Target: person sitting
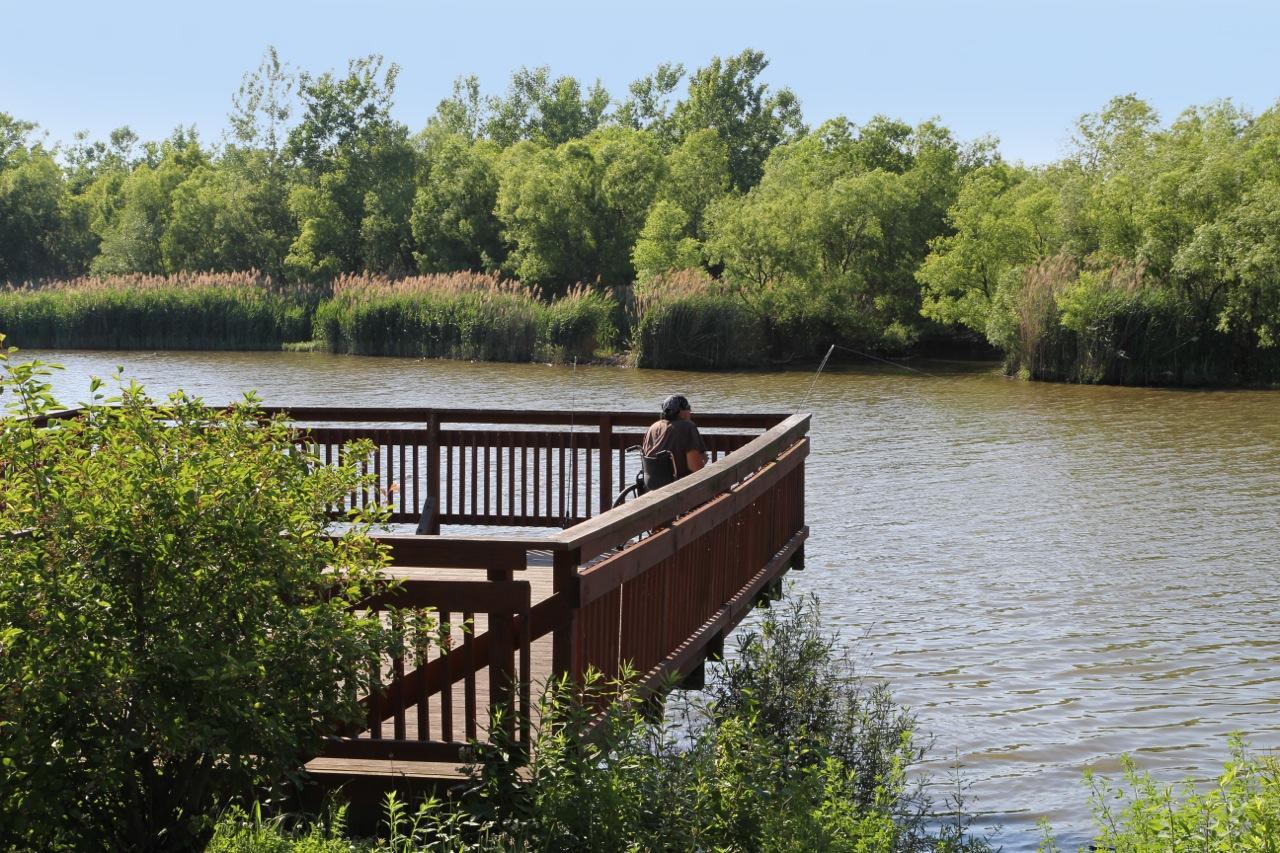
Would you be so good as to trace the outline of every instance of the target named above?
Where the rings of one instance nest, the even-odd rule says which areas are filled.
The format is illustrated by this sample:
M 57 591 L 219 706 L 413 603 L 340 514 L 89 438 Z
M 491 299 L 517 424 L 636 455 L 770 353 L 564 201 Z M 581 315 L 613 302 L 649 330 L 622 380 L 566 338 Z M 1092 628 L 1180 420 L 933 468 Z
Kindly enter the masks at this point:
M 672 395 L 662 403 L 661 418 L 649 427 L 641 444 L 641 453 L 649 460 L 662 460 L 646 466 L 645 478 L 647 489 L 656 488 L 700 470 L 706 465 L 706 445 L 696 425 L 691 418 L 691 406 L 684 396 Z M 650 476 L 649 467 L 653 469 L 654 476 Z M 670 474 L 665 470 L 669 464 Z

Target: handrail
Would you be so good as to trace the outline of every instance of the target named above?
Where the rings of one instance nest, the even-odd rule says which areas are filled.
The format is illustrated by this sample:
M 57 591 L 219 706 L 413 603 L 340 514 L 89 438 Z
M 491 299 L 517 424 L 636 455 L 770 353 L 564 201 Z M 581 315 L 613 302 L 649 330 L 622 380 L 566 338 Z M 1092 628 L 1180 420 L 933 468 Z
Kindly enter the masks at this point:
M 608 418 L 615 426 L 634 427 L 648 427 L 657 416 L 632 411 L 588 410 L 564 410 L 552 411 L 534 410 L 410 407 L 307 407 L 267 406 L 259 409 L 267 415 L 285 414 L 290 420 L 303 423 L 323 422 L 428 423 L 434 415 L 438 424 L 553 425 L 589 428 L 597 425 L 601 418 Z M 786 420 L 787 415 L 780 413 L 699 413 L 696 420 L 700 426 L 711 428 L 769 429 Z M 38 425 L 48 421 L 74 418 L 84 410 L 81 406 L 44 414 L 35 419 Z M 226 406 L 207 406 L 211 410 L 222 410 Z
M 798 413 L 787 418 L 716 465 L 711 465 L 676 482 L 565 530 L 549 540 L 553 550 L 580 550 L 584 557 L 593 556 L 623 540 L 668 521 L 675 516 L 690 510 L 723 492 L 779 455 L 809 431 L 811 413 Z

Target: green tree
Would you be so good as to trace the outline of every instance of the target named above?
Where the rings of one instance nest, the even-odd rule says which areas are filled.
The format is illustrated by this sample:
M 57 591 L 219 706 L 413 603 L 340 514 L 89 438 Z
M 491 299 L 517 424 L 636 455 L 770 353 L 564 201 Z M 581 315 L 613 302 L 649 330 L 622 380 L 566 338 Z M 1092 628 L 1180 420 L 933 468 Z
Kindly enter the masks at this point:
M 784 88 L 770 94 L 768 85 L 757 80 L 769 63 L 760 51 L 746 50 L 725 60 L 715 56 L 708 65 L 696 71 L 690 79 L 686 97 L 675 106 L 671 119 L 680 140 L 697 130 L 715 129 L 728 148 L 729 170 L 734 188 L 742 192 L 755 185 L 763 174 L 764 162 L 774 148 L 803 134 L 804 130 L 798 99 L 790 89 Z
M 500 237 L 500 225 L 494 211 L 498 194 L 498 161 L 500 153 L 495 144 L 486 140 L 473 143 L 465 135 L 429 131 L 425 149 L 428 177 L 417 189 L 411 216 L 415 260 L 422 273 L 470 269 L 492 271 L 498 269 L 505 258 L 505 248 Z
M 384 557 L 358 527 L 335 543 L 326 536 L 327 507 L 362 482 L 353 461 L 369 448 L 347 448 L 353 464 L 330 468 L 296 444 L 284 421 L 263 416 L 252 399 L 215 411 L 179 393 L 156 407 L 135 384 L 121 384 L 118 398 L 106 398 L 95 379 L 91 403 L 75 418 L 42 423 L 36 418 L 55 408 L 45 365 L 13 363 L 1 354 L 7 415 L 0 423 L 0 456 L 7 470 L 0 482 L 0 732 L 0 837 L 17 848 L 174 850 L 197 848 L 209 830 L 213 805 L 290 777 L 327 728 L 360 718 L 351 688 L 365 677 L 383 642 L 377 621 L 350 608 L 374 583 Z
M 100 254 L 92 261 L 91 270 L 99 275 L 131 272 L 164 273 L 173 271 L 165 252 L 164 236 L 171 220 L 173 192 L 198 168 L 209 164 L 208 155 L 195 139 L 177 130 L 174 136 L 162 143 L 148 158 L 155 162 L 142 162 L 118 183 L 121 202 L 117 210 L 107 205 L 101 217 L 95 218 L 94 225 L 101 237 Z M 104 180 L 114 183 L 115 175 L 107 175 Z
M 488 100 L 488 116 L 484 126 L 485 134 L 504 148 L 523 139 L 554 147 L 574 139 L 583 138 L 602 125 L 610 100 L 608 93 L 598 81 L 584 93 L 577 79 L 567 76 L 551 79 L 549 67 L 543 66 L 533 69 L 523 67 L 514 73 L 505 97 L 493 97 Z
M 291 130 L 285 150 L 300 169 L 299 184 L 290 194 L 289 206 L 297 222 L 297 235 L 286 257 L 284 264 L 294 278 L 322 278 L 363 269 L 394 274 L 414 269 L 409 221 L 418 162 L 405 127 L 390 117 L 398 66 L 391 64 L 383 74 L 381 57 L 376 55 L 350 61 L 346 76 L 301 74 L 298 86 L 303 109 L 301 121 Z
M 1056 193 L 1026 170 L 998 162 L 965 176 L 957 200 L 947 215 L 953 234 L 936 237 L 916 276 L 923 286 L 923 315 L 943 323 L 958 323 L 980 332 L 986 332 L 999 287 L 1007 272 L 1057 253 L 1061 245 Z
M 18 120 L 5 113 L 0 113 L 0 282 L 28 280 L 82 273 L 94 246 L 88 232 L 86 212 L 69 193 L 63 173 L 52 153 L 30 138 L 36 129 L 35 124 Z
M 508 270 L 527 283 L 545 286 L 559 292 L 577 282 L 627 283 L 635 276 L 630 254 L 661 181 L 665 165 L 654 138 L 644 132 L 612 127 L 550 149 L 525 141 L 505 151 L 501 162 L 497 212 L 511 250 L 506 262 Z

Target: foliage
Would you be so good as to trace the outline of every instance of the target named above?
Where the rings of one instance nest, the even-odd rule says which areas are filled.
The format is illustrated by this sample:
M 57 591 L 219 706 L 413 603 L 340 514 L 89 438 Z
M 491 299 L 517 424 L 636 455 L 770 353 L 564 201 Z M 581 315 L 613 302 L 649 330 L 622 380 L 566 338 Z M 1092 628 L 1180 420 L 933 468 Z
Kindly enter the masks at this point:
M 729 291 L 699 270 L 682 270 L 658 275 L 637 289 L 636 316 L 632 331 L 632 353 L 637 366 L 659 368 L 723 368 L 755 366 L 762 362 L 766 350 L 765 327 L 761 319 Z
M 82 278 L 40 286 L 0 289 L 0 330 L 25 347 L 140 349 L 278 349 L 285 342 L 307 339 L 317 294 L 299 289 L 276 287 L 271 280 L 251 272 L 225 275 L 115 276 L 104 279 Z
M 488 274 L 456 273 L 395 280 L 368 276 L 347 276 L 334 283 L 333 298 L 320 306 L 316 313 L 314 336 L 333 352 L 506 361 L 528 361 L 534 359 L 543 323 L 543 306 L 534 294 L 519 285 Z
M 455 801 L 426 800 L 413 809 L 389 796 L 381 839 L 351 842 L 352 849 L 374 851 L 425 850 L 514 850 L 937 851 L 983 851 L 991 848 L 985 839 L 972 837 L 962 814 L 931 831 L 920 818 L 934 808 L 923 788 L 907 784 L 905 773 L 920 753 L 913 743 L 911 716 L 892 702 L 885 688 L 868 686 L 850 671 L 823 631 L 814 603 L 806 598 L 764 612 L 740 638 L 733 660 L 716 669 L 705 703 L 684 703 L 663 718 L 637 691 L 633 672 L 609 682 L 590 672 L 582 684 L 552 683 L 542 697 L 535 727 L 538 736 L 531 756 L 500 736 L 494 743 L 475 746 L 468 787 Z M 250 838 L 267 850 L 334 851 L 342 838 L 341 820 L 291 826 L 236 812 L 221 820 L 212 850 L 249 850 Z
M 951 202 L 967 157 L 945 130 L 928 123 L 913 128 L 879 117 L 860 129 L 842 118 L 831 121 L 802 139 L 775 149 L 766 163 L 761 183 L 742 196 L 726 196 L 711 205 L 707 214 L 707 256 L 722 267 L 725 279 L 742 302 L 768 323 L 769 345 L 776 356 L 814 355 L 834 341 L 869 348 L 899 349 L 915 340 L 922 331 L 919 289 L 913 277 L 932 240 L 943 230 L 942 215 Z
M 918 275 L 925 291 L 924 313 L 940 321 L 964 323 L 1007 350 L 1009 369 L 1040 378 L 1149 384 L 1270 383 L 1280 381 L 1275 332 L 1280 316 L 1276 236 L 1280 205 L 1274 154 L 1280 134 L 1280 112 L 1275 107 L 1254 118 L 1227 102 L 1187 110 L 1166 128 L 1149 105 L 1130 95 L 1114 99 L 1101 112 L 1080 118 L 1073 154 L 1062 162 L 1038 170 L 1014 169 L 998 163 L 969 175 L 949 216 L 956 233 L 939 237 Z M 1035 283 L 1045 265 L 1059 265 L 1059 257 L 1074 270 L 1060 285 L 1062 309 L 1036 323 L 1043 341 L 1009 348 L 1020 317 L 1040 310 L 1023 302 L 1041 299 Z M 1115 286 L 1117 268 L 1126 285 Z M 1040 354 L 1028 361 L 1028 349 Z
M 1237 735 L 1230 740 L 1231 756 L 1217 780 L 1207 790 L 1199 791 L 1189 782 L 1179 787 L 1158 784 L 1128 756 L 1123 757 L 1123 781 L 1118 785 L 1092 773 L 1086 773 L 1095 825 L 1094 849 L 1112 850 L 1121 853 L 1246 853 L 1250 851 L 1274 851 L 1280 838 L 1280 762 L 1273 756 L 1251 754 Z M 1047 852 L 1060 850 L 1050 833 L 1040 849 Z
M 619 344 L 619 331 L 615 325 L 616 301 L 586 287 L 578 286 L 563 297 L 546 305 L 544 311 L 546 327 L 541 336 L 549 349 L 547 356 L 549 361 L 565 362 L 576 360 L 591 360 L 599 349 L 611 350 Z
M 358 525 L 336 542 L 325 536 L 329 506 L 362 484 L 355 461 L 368 449 L 350 448 L 352 464 L 329 468 L 297 445 L 283 420 L 264 416 L 251 396 L 220 412 L 180 393 L 157 405 L 135 384 L 121 382 L 111 398 L 95 379 L 90 403 L 72 418 L 43 420 L 58 407 L 49 390 L 47 365 L 12 361 L 12 350 L 4 359 L 0 387 L 9 401 L 0 429 L 0 455 L 6 470 L 0 485 L 0 624 L 4 624 L 0 679 L 0 847 L 58 849 L 190 849 L 212 828 L 205 815 L 229 796 L 247 796 L 289 778 L 326 729 L 360 717 L 353 691 L 380 650 L 381 627 L 349 609 L 375 582 L 385 557 Z

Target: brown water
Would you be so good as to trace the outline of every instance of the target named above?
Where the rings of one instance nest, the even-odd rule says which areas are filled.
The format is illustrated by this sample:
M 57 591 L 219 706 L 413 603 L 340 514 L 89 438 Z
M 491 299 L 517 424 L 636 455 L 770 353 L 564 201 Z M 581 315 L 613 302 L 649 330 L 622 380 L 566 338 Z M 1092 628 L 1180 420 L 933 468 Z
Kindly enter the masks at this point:
M 1280 512 L 1280 392 L 1193 392 L 1032 384 L 1004 379 L 987 366 L 927 364 L 928 376 L 889 367 L 827 369 L 809 393 L 814 374 L 803 372 L 712 374 L 341 357 L 314 354 L 104 353 L 38 353 L 67 365 L 55 384 L 65 403 L 84 397 L 89 374 L 108 375 L 117 363 L 156 394 L 180 387 L 221 403 L 253 388 L 270 404 L 654 409 L 669 392 L 687 393 L 696 411 L 811 410 L 814 416 L 808 479 L 809 570 L 792 575 L 799 590 L 818 593 L 827 619 L 870 673 L 889 680 L 898 699 L 916 709 L 942 766 L 957 758 L 972 783 L 970 804 L 1003 824 L 1006 850 L 1034 846 L 1034 820 L 1046 815 L 1066 841 L 1077 843 L 1089 827 L 1083 769 L 1115 773 L 1124 751 L 1163 780 L 1212 777 L 1227 755 L 1227 735 L 1239 730 L 1259 749 L 1280 748 L 1280 575 L 1275 544 Z

